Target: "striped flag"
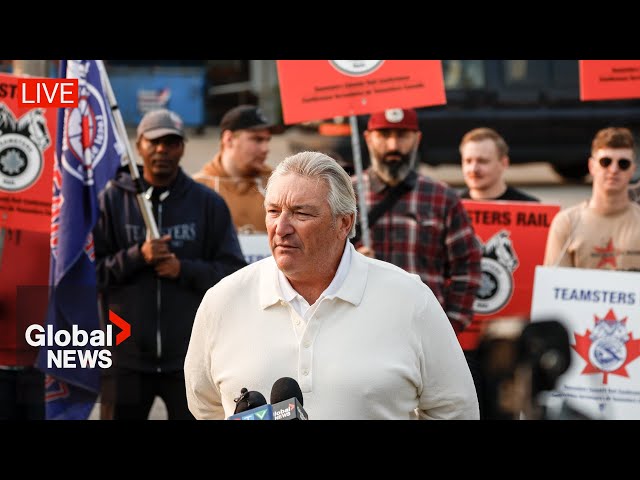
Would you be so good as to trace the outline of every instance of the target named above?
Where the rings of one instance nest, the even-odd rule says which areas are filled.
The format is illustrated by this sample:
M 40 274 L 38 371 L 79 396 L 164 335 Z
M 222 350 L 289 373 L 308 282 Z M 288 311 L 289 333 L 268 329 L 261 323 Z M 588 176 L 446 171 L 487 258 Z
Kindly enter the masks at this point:
M 78 78 L 79 100 L 77 108 L 59 108 L 56 153 L 54 167 L 51 228 L 50 294 L 46 323 L 55 332 L 65 330 L 71 333 L 73 326 L 88 333 L 100 329 L 97 296 L 94 247 L 92 232 L 99 215 L 98 195 L 123 162 L 125 147 L 117 133 L 104 82 L 98 60 L 62 60 L 60 66 L 60 78 Z M 38 367 L 45 372 L 46 419 L 88 419 L 100 390 L 100 369 L 95 363 L 82 365 L 78 359 L 102 347 L 86 346 L 69 346 L 50 345 L 39 348 Z M 64 353 L 71 353 L 68 365 L 52 363 L 52 358 L 64 358 Z M 75 353 L 60 351 L 69 350 Z

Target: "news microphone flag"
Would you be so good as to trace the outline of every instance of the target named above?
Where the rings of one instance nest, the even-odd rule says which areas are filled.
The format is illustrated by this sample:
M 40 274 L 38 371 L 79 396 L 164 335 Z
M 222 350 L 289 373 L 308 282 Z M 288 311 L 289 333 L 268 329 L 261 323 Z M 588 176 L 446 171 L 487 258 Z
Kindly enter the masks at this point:
M 270 404 L 267 404 L 235 414 L 228 417 L 227 420 L 274 420 L 273 412 L 273 408 Z
M 45 325 L 52 325 L 55 331 L 62 330 L 70 331 L 73 324 L 88 332 L 100 329 L 98 306 L 94 248 L 92 232 L 99 215 L 98 195 L 122 164 L 125 148 L 118 135 L 104 84 L 109 80 L 102 76 L 97 60 L 60 60 L 60 77 L 78 79 L 79 99 L 77 108 L 59 108 L 53 183 L 51 226 L 50 295 Z M 57 347 L 43 346 L 40 350 L 36 366 L 46 374 L 45 393 L 47 419 L 85 420 L 89 417 L 100 390 L 100 369 L 94 365 L 74 368 L 61 367 L 47 363 L 47 351 Z M 92 349 L 87 345 L 84 349 Z
M 272 404 L 273 418 L 275 420 L 308 420 L 308 416 L 305 411 L 300 402 L 296 397 Z

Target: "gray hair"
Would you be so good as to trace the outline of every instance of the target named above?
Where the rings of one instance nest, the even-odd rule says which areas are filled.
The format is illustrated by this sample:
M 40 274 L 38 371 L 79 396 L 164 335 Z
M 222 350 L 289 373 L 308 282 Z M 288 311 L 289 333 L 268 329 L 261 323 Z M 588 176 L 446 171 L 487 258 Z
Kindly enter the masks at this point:
M 334 219 L 341 215 L 354 215 L 354 222 L 347 238 L 353 238 L 356 232 L 355 221 L 357 214 L 357 206 L 355 192 L 349 175 L 334 159 L 323 153 L 311 151 L 305 151 L 285 158 L 275 169 L 268 180 L 266 188 L 267 191 L 275 179 L 290 173 L 294 173 L 303 177 L 326 181 L 329 191 L 327 199 Z

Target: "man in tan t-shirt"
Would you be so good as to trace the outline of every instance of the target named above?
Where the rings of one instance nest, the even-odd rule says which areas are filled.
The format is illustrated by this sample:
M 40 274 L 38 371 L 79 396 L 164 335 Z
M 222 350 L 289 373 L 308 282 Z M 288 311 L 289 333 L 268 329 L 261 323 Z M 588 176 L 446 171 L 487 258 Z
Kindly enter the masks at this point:
M 266 163 L 273 127 L 258 107 L 251 105 L 240 105 L 229 110 L 223 117 L 220 124 L 221 132 L 219 151 L 210 162 L 206 163 L 200 171 L 193 176 L 195 180 L 213 189 L 222 196 L 229 207 L 234 225 L 239 233 L 247 233 L 266 232 L 264 202 L 264 188 L 272 170 Z
M 559 212 L 554 218 L 551 224 L 546 247 L 544 265 L 597 269 L 630 270 L 640 270 L 640 205 L 630 200 L 628 190 L 629 184 L 636 168 L 634 137 L 628 129 L 611 127 L 600 130 L 593 139 L 591 155 L 588 161 L 589 171 L 593 178 L 591 199 Z

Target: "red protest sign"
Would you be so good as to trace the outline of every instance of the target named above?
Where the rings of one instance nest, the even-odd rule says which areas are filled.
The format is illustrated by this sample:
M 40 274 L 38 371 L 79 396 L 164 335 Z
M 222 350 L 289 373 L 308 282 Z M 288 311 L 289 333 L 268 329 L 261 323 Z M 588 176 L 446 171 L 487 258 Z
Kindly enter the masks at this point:
M 441 60 L 277 60 L 277 66 L 283 115 L 285 125 L 342 116 L 367 114 L 391 108 L 411 108 L 442 104 L 446 102 Z
M 536 266 L 543 264 L 544 254 L 549 227 L 553 218 L 560 211 L 560 206 L 528 202 L 482 201 L 462 200 L 477 236 L 483 245 L 482 274 L 482 282 L 474 303 L 474 317 L 472 324 L 457 336 L 464 350 L 476 349 L 480 337 L 488 321 L 503 317 L 519 317 L 528 318 L 531 308 L 532 293 Z
M 19 105 L 20 92 L 18 85 L 22 77 L 6 74 L 0 74 L 0 227 L 49 233 L 50 229 L 53 166 L 56 134 L 56 108 L 43 108 Z
M 594 100 L 627 99 L 640 98 L 640 60 L 580 60 L 580 97 L 581 101 Z

